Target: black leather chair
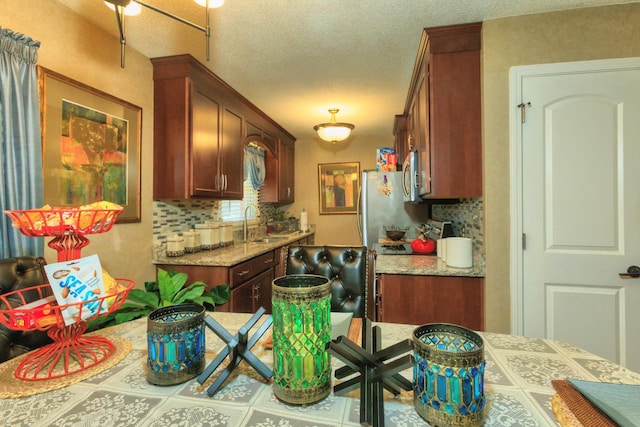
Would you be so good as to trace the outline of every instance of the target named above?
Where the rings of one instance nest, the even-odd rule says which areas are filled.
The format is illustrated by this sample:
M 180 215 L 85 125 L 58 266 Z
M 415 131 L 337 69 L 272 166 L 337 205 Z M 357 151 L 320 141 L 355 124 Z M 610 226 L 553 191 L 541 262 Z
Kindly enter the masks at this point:
M 332 311 L 337 312 L 352 312 L 354 317 L 362 318 L 366 316 L 374 320 L 373 287 L 375 276 L 375 251 L 369 250 L 364 246 L 317 246 L 303 245 L 281 247 L 279 268 L 276 272 L 279 277 L 292 274 L 317 274 L 331 279 Z
M 0 296 L 17 290 L 48 283 L 44 270 L 45 260 L 40 257 L 25 256 L 0 260 Z M 44 331 L 25 332 L 9 329 L 0 323 L 0 363 L 5 361 L 21 354 L 42 346 L 52 341 Z M 24 295 L 27 303 L 40 298 L 38 291 Z M 6 298 L 12 307 L 21 305 L 20 299 L 10 296 Z M 4 301 L 0 301 L 0 309 L 5 310 L 9 308 Z

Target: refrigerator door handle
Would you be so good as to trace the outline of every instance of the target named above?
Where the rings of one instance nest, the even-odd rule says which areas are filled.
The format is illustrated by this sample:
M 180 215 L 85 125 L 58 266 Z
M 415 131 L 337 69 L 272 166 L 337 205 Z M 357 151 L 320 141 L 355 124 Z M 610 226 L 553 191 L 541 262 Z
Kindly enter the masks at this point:
M 362 220 L 361 215 L 362 192 L 362 185 L 361 185 L 358 190 L 358 197 L 356 209 L 357 209 L 356 214 L 356 218 L 358 233 L 362 242 L 364 241 L 363 238 Z

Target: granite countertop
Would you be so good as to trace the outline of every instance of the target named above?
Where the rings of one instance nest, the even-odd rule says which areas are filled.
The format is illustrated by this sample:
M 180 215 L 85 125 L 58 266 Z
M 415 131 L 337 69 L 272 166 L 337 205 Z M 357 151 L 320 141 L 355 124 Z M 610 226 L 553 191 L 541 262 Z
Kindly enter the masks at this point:
M 265 243 L 253 243 L 235 242 L 233 245 L 212 250 L 202 251 L 177 257 L 167 257 L 163 254 L 153 259 L 153 264 L 212 266 L 229 267 L 263 254 L 301 239 L 314 234 L 314 231 L 307 232 L 297 232 L 285 235 L 272 235 L 266 237 L 278 239 L 271 242 Z
M 376 273 L 381 274 L 429 275 L 434 276 L 485 277 L 484 260 L 480 255 L 474 256 L 474 265 L 470 268 L 456 268 L 447 266 L 446 262 L 436 256 L 430 255 L 378 255 L 376 258 Z

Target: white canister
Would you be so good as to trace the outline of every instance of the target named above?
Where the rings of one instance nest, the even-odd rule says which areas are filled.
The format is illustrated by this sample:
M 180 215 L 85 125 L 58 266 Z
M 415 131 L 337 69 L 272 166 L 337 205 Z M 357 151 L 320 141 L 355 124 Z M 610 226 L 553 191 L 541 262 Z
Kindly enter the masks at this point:
M 437 240 L 437 256 L 443 260 L 444 261 L 448 260 L 447 259 L 447 238 L 442 238 Z
M 213 230 L 209 224 L 196 224 L 195 228 L 197 233 L 199 234 L 200 240 L 200 246 L 201 250 L 210 250 L 216 248 L 213 244 Z M 215 237 L 218 238 L 218 236 Z
M 307 212 L 303 209 L 303 210 L 300 214 L 299 226 L 301 231 L 305 233 L 308 229 L 308 216 Z
M 220 225 L 217 221 L 213 223 L 208 223 L 211 230 L 212 240 L 212 249 L 220 247 Z
M 229 223 L 222 223 L 220 226 L 220 246 L 229 246 L 233 244 L 233 225 Z
M 454 237 L 448 237 L 446 245 L 446 262 L 448 266 L 459 268 L 469 268 L 473 266 L 472 247 L 472 241 L 470 238 Z
M 185 241 L 185 253 L 192 253 L 200 251 L 200 237 L 198 233 L 194 230 L 190 230 L 183 233 Z
M 167 248 L 166 253 L 167 257 L 172 257 L 181 256 L 185 254 L 184 245 L 184 240 L 180 235 L 175 235 L 167 238 Z

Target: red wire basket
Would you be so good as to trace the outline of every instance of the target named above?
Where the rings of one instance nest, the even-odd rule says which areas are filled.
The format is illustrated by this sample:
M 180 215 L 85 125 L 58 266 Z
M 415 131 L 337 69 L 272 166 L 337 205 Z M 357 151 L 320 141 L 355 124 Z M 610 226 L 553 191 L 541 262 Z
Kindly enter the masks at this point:
M 106 315 L 118 309 L 126 300 L 131 289 L 136 286 L 133 280 L 118 278 L 119 290 L 115 292 L 93 300 L 70 304 L 57 305 L 52 297 L 53 293 L 49 283 L 27 288 L 0 295 L 0 322 L 9 329 L 29 332 L 37 330 L 46 331 L 54 342 L 27 354 L 14 373 L 15 377 L 22 380 L 45 380 L 64 376 L 87 369 L 108 358 L 115 350 L 113 343 L 103 336 L 82 336 L 87 328 L 87 321 Z M 81 319 L 85 304 L 99 304 L 98 314 L 79 320 L 70 325 L 66 325 L 62 311 L 72 306 L 79 308 L 78 316 Z M 46 300 L 36 307 L 28 308 L 22 307 L 35 300 Z M 103 307 L 108 308 L 102 313 Z
M 123 209 L 122 207 L 103 209 L 77 208 L 48 208 L 25 210 L 5 210 L 5 212 L 12 220 L 14 227 L 19 229 L 25 236 L 38 237 L 55 236 L 47 245 L 58 253 L 58 262 L 70 261 L 81 257 L 81 249 L 89 244 L 89 240 L 83 235 L 107 232 L 112 228 Z
M 5 213 L 12 219 L 14 227 L 19 229 L 23 234 L 33 237 L 58 236 L 70 233 L 81 235 L 102 233 L 110 230 L 124 208 L 102 209 L 61 208 L 54 207 L 47 209 L 17 210 L 6 210 Z

